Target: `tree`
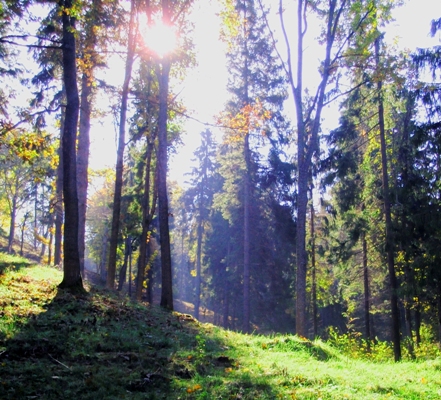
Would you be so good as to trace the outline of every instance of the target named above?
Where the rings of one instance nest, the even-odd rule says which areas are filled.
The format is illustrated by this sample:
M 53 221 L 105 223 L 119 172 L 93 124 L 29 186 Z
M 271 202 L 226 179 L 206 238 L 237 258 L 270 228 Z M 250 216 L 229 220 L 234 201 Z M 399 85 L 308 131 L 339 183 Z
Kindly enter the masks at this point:
M 169 217 L 167 187 L 167 124 L 169 82 L 169 76 L 171 65 L 170 60 L 167 55 L 160 65 L 157 69 L 157 74 L 159 86 L 159 104 L 158 127 L 158 150 L 157 154 L 158 164 L 158 215 L 160 236 L 161 254 L 162 287 L 161 294 L 161 306 L 173 311 L 172 267 L 171 262 L 170 236 L 169 229 Z M 170 25 L 170 13 L 167 2 L 163 1 L 163 22 Z
M 3 194 L 8 202 L 10 220 L 9 225 L 8 245 L 7 250 L 8 254 L 13 254 L 13 245 L 15 236 L 15 232 L 17 212 L 29 201 L 32 191 L 32 183 L 34 172 L 31 165 L 21 159 L 15 154 L 10 155 L 2 153 L 1 158 L 0 179 Z
M 136 296 L 137 300 L 141 300 L 142 291 L 144 280 L 146 265 L 150 258 L 148 253 L 149 243 L 152 239 L 151 234 L 151 228 L 153 219 L 156 211 L 157 195 L 156 184 L 151 184 L 151 181 L 156 181 L 156 168 L 152 168 L 152 162 L 155 136 L 154 134 L 148 140 L 144 176 L 144 184 L 143 197 L 141 202 L 142 216 L 142 230 L 140 240 L 138 264 L 138 272 L 136 284 Z M 152 283 L 150 280 L 148 284 L 150 288 Z M 150 297 L 148 301 L 152 301 Z
M 394 349 L 394 355 L 395 361 L 401 360 L 400 330 L 398 301 L 398 284 L 395 271 L 394 250 L 394 246 L 392 234 L 392 229 L 391 208 L 389 196 L 389 182 L 387 161 L 385 131 L 383 95 L 383 83 L 381 77 L 377 77 L 377 84 L 378 120 L 380 140 L 381 163 L 383 190 L 383 194 L 386 235 L 385 240 L 389 278 L 391 302 L 392 334 L 392 338 Z M 377 70 L 377 74 L 381 75 L 380 66 L 380 34 L 375 41 L 375 65 Z
M 87 250 L 86 257 L 92 260 L 98 266 L 97 271 L 105 284 L 106 263 L 107 259 L 106 256 L 108 251 L 109 233 L 109 229 L 111 221 L 111 215 L 112 211 L 110 207 L 113 198 L 114 180 L 115 171 L 109 170 L 93 171 L 91 176 L 100 178 L 104 181 L 101 188 L 91 194 L 88 203 L 88 209 L 87 213 L 88 227 L 86 238 L 86 248 Z
M 158 173 L 157 181 L 158 189 L 158 217 L 160 234 L 162 283 L 161 290 L 161 306 L 173 311 L 172 265 L 170 242 L 169 215 L 169 210 L 167 190 L 167 166 L 168 162 L 167 151 L 168 141 L 167 128 L 169 105 L 169 85 L 170 73 L 173 61 L 173 54 L 168 53 L 162 56 L 156 67 L 156 72 L 159 89 L 158 134 L 158 149 L 157 153 Z M 167 0 L 161 0 L 160 4 L 161 14 L 161 21 L 164 26 L 170 28 L 174 26 L 182 29 L 185 18 L 185 13 L 192 4 L 192 0 L 183 0 L 177 3 L 173 3 Z
M 116 265 L 117 251 L 121 209 L 121 196 L 123 184 L 124 154 L 126 144 L 125 140 L 127 108 L 128 98 L 133 65 L 136 47 L 136 24 L 135 20 L 136 14 L 136 2 L 133 0 L 131 2 L 130 17 L 128 32 L 127 54 L 125 68 L 125 74 L 121 96 L 121 103 L 119 123 L 118 145 L 116 167 L 112 220 L 110 236 L 109 253 L 107 272 L 107 279 L 106 283 L 107 287 L 113 289 L 115 283 Z
M 287 50 L 286 61 L 284 65 L 293 97 L 297 122 L 297 164 L 298 168 L 297 181 L 297 227 L 296 244 L 297 248 L 296 293 L 296 333 L 305 336 L 307 332 L 306 319 L 306 291 L 307 257 L 305 245 L 307 204 L 308 200 L 308 192 L 313 173 L 313 160 L 318 158 L 320 150 L 320 141 L 319 137 L 323 107 L 335 98 L 342 94 L 339 87 L 339 67 L 344 64 L 346 46 L 361 28 L 374 7 L 370 2 L 351 2 L 344 0 L 331 0 L 311 3 L 304 1 L 297 1 L 296 22 L 296 33 L 295 40 L 291 41 L 284 18 L 285 12 L 283 1 L 279 1 L 279 12 L 281 20 L 281 25 Z M 310 96 L 304 85 L 303 78 L 305 63 L 304 53 L 308 22 L 312 15 L 308 13 L 310 8 L 323 22 L 321 36 L 323 45 L 324 55 L 320 64 L 315 94 Z M 292 43 L 295 43 L 296 59 L 292 58 Z M 335 86 L 330 91 L 327 87 L 331 84 Z M 388 7 L 384 7 L 386 15 Z
M 207 224 L 213 199 L 213 187 L 210 187 L 211 177 L 215 172 L 214 171 L 216 164 L 214 159 L 215 155 L 216 145 L 214 141 L 212 132 L 209 129 L 201 133 L 201 145 L 194 153 L 199 163 L 197 167 L 193 168 L 192 173 L 191 187 L 186 194 L 191 200 L 192 213 L 196 224 L 196 281 L 195 286 L 194 315 L 196 319 L 199 319 L 200 306 L 201 300 L 202 272 L 202 266 L 203 246 L 205 226 Z
M 63 208 L 63 162 L 62 141 L 60 141 L 58 152 L 58 163 L 56 175 L 55 202 L 54 206 L 55 218 L 54 258 L 54 265 L 61 265 L 62 259 L 62 237 L 63 233 L 62 231 L 64 215 Z M 65 126 L 62 123 L 62 128 Z M 61 129 L 61 134 L 63 129 Z
M 243 158 L 242 181 L 243 233 L 243 331 L 247 333 L 250 329 L 250 293 L 251 271 L 250 257 L 252 240 L 250 223 L 253 195 L 253 162 L 252 145 L 259 143 L 261 137 L 271 137 L 276 130 L 282 137 L 286 128 L 282 114 L 283 102 L 286 96 L 284 79 L 281 75 L 281 66 L 277 61 L 264 18 L 266 12 L 258 9 L 254 1 L 250 0 L 225 1 L 225 10 L 223 14 L 225 29 L 224 35 L 229 45 L 229 50 L 227 55 L 232 74 L 228 87 L 232 97 L 221 120 L 223 125 L 229 128 L 226 135 L 227 141 L 236 142 L 232 147 L 236 147 L 240 143 Z
M 433 182 L 439 182 L 440 174 L 440 164 L 439 153 L 440 149 L 439 136 L 440 129 L 439 118 L 441 111 L 440 103 L 441 97 L 440 72 L 441 60 L 440 45 L 433 48 L 425 49 L 418 49 L 416 53 L 412 55 L 412 60 L 417 72 L 417 80 L 412 93 L 417 103 L 423 107 L 425 119 L 415 118 L 415 127 L 409 139 L 414 150 L 409 156 L 413 160 L 406 172 L 409 179 L 413 184 L 411 188 L 411 193 L 414 203 L 418 204 L 418 213 L 413 212 L 412 217 L 408 217 L 409 225 L 414 227 L 416 236 L 420 238 L 421 247 L 411 255 L 415 265 L 413 273 L 415 278 L 414 297 L 418 299 L 416 318 L 416 333 L 419 335 L 420 311 L 423 307 L 428 309 L 435 298 L 436 302 L 436 318 L 438 326 L 438 339 L 441 343 L 441 277 L 438 266 L 440 255 L 440 247 L 438 230 L 439 226 L 438 213 L 440 193 L 440 187 Z M 430 35 L 435 36 L 441 29 L 441 18 L 432 20 Z M 430 73 L 430 80 L 427 73 Z
M 78 239 L 79 221 L 79 215 L 77 185 L 76 152 L 76 145 L 79 109 L 79 99 L 77 83 L 76 50 L 75 27 L 76 18 L 73 0 L 63 0 L 59 5 L 62 18 L 63 33 L 62 40 L 63 68 L 63 79 L 66 95 L 66 103 L 63 134 L 62 139 L 63 167 L 63 197 L 65 214 L 64 229 L 64 252 L 63 279 L 59 287 L 74 290 L 83 290 L 80 264 Z
M 319 155 L 319 135 L 322 111 L 326 100 L 326 92 L 327 86 L 338 65 L 338 61 L 343 50 L 339 43 L 344 43 L 344 37 L 341 39 L 342 19 L 350 5 L 348 1 L 331 0 L 327 2 L 321 2 L 311 5 L 313 10 L 324 16 L 324 29 L 323 33 L 324 45 L 324 55 L 320 68 L 319 83 L 315 94 L 311 99 L 306 95 L 303 82 L 304 62 L 304 43 L 307 30 L 308 11 L 308 1 L 299 0 L 297 4 L 297 11 L 296 66 L 292 66 L 291 51 L 291 43 L 285 26 L 284 17 L 283 2 L 280 1 L 279 10 L 285 42 L 287 46 L 287 59 L 284 65 L 292 93 L 296 111 L 297 127 L 297 166 L 298 170 L 297 183 L 297 194 L 296 247 L 297 260 L 296 285 L 296 334 L 303 336 L 307 336 L 306 311 L 306 276 L 307 272 L 306 231 L 306 218 L 309 186 L 311 181 L 313 157 Z
M 90 124 L 95 91 L 94 88 L 95 84 L 94 79 L 95 69 L 102 61 L 97 51 L 98 44 L 100 37 L 100 28 L 106 24 L 106 11 L 111 15 L 113 10 L 105 10 L 105 2 L 99 0 L 87 5 L 86 12 L 82 19 L 84 21 L 81 32 L 82 35 L 79 44 L 81 55 L 80 60 L 81 82 L 79 125 L 78 139 L 77 158 L 78 180 L 77 178 L 79 202 L 79 240 L 80 263 L 82 273 L 84 273 L 85 241 L 88 177 L 90 138 Z

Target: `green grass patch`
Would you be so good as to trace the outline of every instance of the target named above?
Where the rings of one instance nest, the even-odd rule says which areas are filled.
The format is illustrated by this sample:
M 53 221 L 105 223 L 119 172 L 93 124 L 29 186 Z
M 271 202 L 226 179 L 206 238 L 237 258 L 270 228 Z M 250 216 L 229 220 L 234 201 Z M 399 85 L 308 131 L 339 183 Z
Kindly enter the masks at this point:
M 29 260 L 29 259 L 19 256 L 0 252 L 0 276 L 9 271 L 10 270 L 18 270 L 25 267 L 28 267 L 35 264 L 35 262 Z
M 55 269 L 39 267 L 29 267 L 16 270 L 10 269 L 1 276 L 0 285 L 0 399 L 36 398 L 49 399 L 322 399 L 441 399 L 441 361 L 440 357 L 427 360 L 396 363 L 352 358 L 330 343 L 319 341 L 312 342 L 292 335 L 245 335 L 198 322 L 189 315 L 165 312 L 158 307 L 135 303 L 114 293 L 92 287 L 85 295 L 74 295 L 58 289 L 57 285 L 61 280 L 61 273 Z

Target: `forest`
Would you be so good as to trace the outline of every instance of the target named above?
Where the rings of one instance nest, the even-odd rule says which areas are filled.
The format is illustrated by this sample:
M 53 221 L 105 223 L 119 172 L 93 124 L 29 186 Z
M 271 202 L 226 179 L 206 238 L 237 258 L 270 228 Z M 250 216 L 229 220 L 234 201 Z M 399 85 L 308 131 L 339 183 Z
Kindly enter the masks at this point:
M 30 251 L 41 263 L 62 268 L 61 288 L 73 293 L 83 293 L 86 278 L 137 301 L 160 305 L 164 310 L 178 310 L 233 331 L 264 334 L 288 333 L 309 339 L 351 335 L 369 348 L 379 342 L 389 342 L 396 362 L 402 359 L 404 351 L 412 357 L 425 338 L 441 343 L 441 97 L 441 46 L 400 52 L 384 38 L 399 3 L 391 0 L 218 0 L 219 39 L 225 46 L 228 100 L 222 112 L 197 133 L 202 140 L 193 155 L 193 167 L 185 186 L 169 179 L 169 160 L 185 139 L 183 122 L 192 117 L 177 88 L 198 61 L 193 32 L 192 10 L 205 0 L 0 0 L 0 222 L 6 253 L 25 255 Z M 92 169 L 90 159 L 101 155 L 90 153 L 91 126 L 110 117 L 117 133 L 109 132 L 107 141 L 117 140 L 115 168 Z M 318 44 L 315 83 L 305 79 L 311 68 L 307 61 L 308 40 Z M 441 36 L 441 15 L 434 15 L 431 26 L 414 26 L 436 38 Z M 324 115 L 330 105 L 338 115 L 338 125 L 328 130 Z M 109 72 L 114 64 L 119 64 L 117 84 Z

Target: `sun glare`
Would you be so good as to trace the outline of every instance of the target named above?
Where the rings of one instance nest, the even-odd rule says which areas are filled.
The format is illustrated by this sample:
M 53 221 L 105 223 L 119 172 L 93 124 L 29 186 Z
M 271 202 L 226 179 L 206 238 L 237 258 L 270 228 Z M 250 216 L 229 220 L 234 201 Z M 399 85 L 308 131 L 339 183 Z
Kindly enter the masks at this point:
M 162 58 L 166 55 L 171 53 L 175 50 L 177 43 L 177 36 L 175 28 L 171 26 L 165 24 L 161 22 L 155 22 L 152 26 L 148 26 L 146 22 L 144 26 L 146 28 L 142 30 L 142 34 L 145 46 L 152 52 L 156 55 Z

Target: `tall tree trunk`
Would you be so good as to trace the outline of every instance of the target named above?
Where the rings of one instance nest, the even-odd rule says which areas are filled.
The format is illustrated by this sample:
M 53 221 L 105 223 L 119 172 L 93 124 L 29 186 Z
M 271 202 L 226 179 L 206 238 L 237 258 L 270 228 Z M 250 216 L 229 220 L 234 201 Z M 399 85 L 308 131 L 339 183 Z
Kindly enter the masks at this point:
M 228 329 L 229 327 L 229 282 L 227 281 L 226 280 L 223 289 L 223 314 L 222 325 L 224 329 Z
M 44 256 L 46 251 L 46 241 L 48 237 L 49 232 L 49 228 L 46 232 L 47 233 L 42 234 L 41 237 L 44 240 L 41 240 L 41 247 L 39 257 L 41 259 L 43 259 Z
M 398 285 L 395 271 L 394 260 L 394 250 L 393 246 L 391 212 L 389 196 L 389 185 L 386 148 L 385 131 L 382 80 L 378 79 L 377 83 L 378 99 L 378 108 L 381 156 L 383 192 L 386 235 L 386 247 L 388 271 L 390 288 L 391 318 L 391 330 L 395 361 L 399 361 L 401 358 L 400 335 L 399 313 L 398 302 Z M 380 71 L 380 43 L 381 37 L 379 36 L 375 42 L 375 53 L 376 67 L 378 74 Z
M 63 78 L 66 94 L 66 105 L 64 126 L 64 130 L 62 139 L 63 165 L 63 194 L 65 214 L 64 231 L 64 266 L 63 270 L 64 274 L 60 287 L 75 290 L 83 290 L 82 279 L 80 271 L 80 267 L 78 241 L 78 221 L 79 217 L 78 206 L 77 181 L 76 158 L 76 143 L 79 108 L 79 100 L 77 82 L 76 53 L 75 32 L 75 18 L 69 14 L 76 14 L 71 12 L 73 7 L 72 0 L 60 1 L 62 16 L 63 33 L 62 42 L 63 64 Z
M 438 288 L 437 303 L 438 313 L 437 317 L 438 323 L 438 341 L 441 345 L 441 284 L 439 281 L 438 283 Z
M 408 293 L 405 297 L 404 311 L 405 317 L 406 332 L 406 336 L 408 337 L 407 345 L 409 353 L 412 359 L 416 358 L 414 350 L 414 346 L 413 329 L 412 322 L 411 303 L 411 299 Z
M 82 73 L 81 86 L 79 130 L 77 156 L 78 178 L 79 214 L 79 240 L 80 264 L 82 273 L 84 273 L 85 243 L 86 215 L 87 209 L 88 173 L 90 141 L 90 125 L 93 97 L 93 90 L 94 72 L 97 61 L 96 47 L 97 43 L 97 36 L 95 32 L 96 22 L 90 20 L 91 16 L 96 16 L 97 12 L 100 12 L 102 4 L 101 0 L 96 0 L 91 3 L 91 7 L 89 19 L 86 23 L 86 33 L 82 51 L 85 62 L 84 68 L 87 69 Z
M 318 335 L 318 324 L 317 301 L 317 293 L 316 270 L 315 247 L 315 212 L 313 203 L 311 198 L 311 257 L 312 279 L 312 298 L 313 320 L 313 330 L 314 340 Z
M 319 151 L 319 135 L 322 111 L 325 99 L 325 93 L 331 70 L 333 59 L 336 60 L 337 55 L 330 54 L 334 46 L 338 26 L 344 10 L 347 5 L 346 0 L 340 3 L 336 0 L 329 0 L 326 29 L 326 49 L 321 70 L 322 75 L 312 107 L 307 109 L 305 106 L 303 88 L 303 60 L 304 38 L 307 27 L 307 7 L 308 3 L 304 0 L 297 0 L 297 45 L 296 72 L 292 68 L 291 48 L 283 19 L 283 2 L 279 1 L 279 13 L 288 54 L 286 66 L 288 80 L 293 96 L 295 106 L 297 122 L 297 168 L 298 172 L 296 236 L 296 334 L 303 336 L 307 336 L 306 315 L 306 283 L 307 267 L 306 236 L 306 220 L 308 197 L 308 186 L 311 174 L 313 156 Z M 337 51 L 338 55 L 342 48 Z
M 298 177 L 296 240 L 296 331 L 297 335 L 306 337 L 307 333 L 306 318 L 306 285 L 307 263 L 306 240 L 306 223 L 308 182 L 310 165 L 306 152 L 307 133 L 304 121 L 303 100 L 303 38 L 306 31 L 303 25 L 306 9 L 306 4 L 302 1 L 298 1 L 297 14 L 297 81 L 295 85 L 292 69 L 289 75 L 294 98 L 297 121 L 297 155 Z
M 59 159 L 59 163 L 57 167 L 56 183 L 55 204 L 54 208 L 55 216 L 55 235 L 54 242 L 55 240 L 54 253 L 54 265 L 58 266 L 61 265 L 62 259 L 62 248 L 63 226 L 63 160 L 62 143 L 62 139 L 60 142 L 60 147 L 58 151 Z M 61 119 L 61 137 L 64 130 L 64 114 Z
M 99 269 L 100 278 L 102 283 L 106 283 L 106 274 L 107 272 L 106 267 L 107 263 L 108 245 L 108 229 L 107 223 L 104 227 L 104 229 L 101 246 L 100 260 Z
M 13 245 L 15 233 L 15 225 L 17 209 L 17 195 L 18 194 L 14 193 L 12 199 L 10 214 L 10 227 L 8 239 L 8 246 L 7 250 L 8 254 L 12 254 L 13 252 Z
M 36 236 L 37 230 L 38 210 L 38 184 L 35 184 L 34 208 L 34 229 L 33 248 L 35 252 L 37 249 L 37 234 Z
M 250 205 L 250 157 L 249 134 L 246 133 L 244 143 L 245 172 L 244 175 L 244 258 L 243 281 L 243 323 L 242 328 L 243 332 L 248 333 L 250 330 Z
M 150 208 L 151 176 L 151 169 L 152 155 L 154 147 L 154 138 L 151 138 L 147 148 L 145 173 L 144 180 L 144 186 L 142 204 L 142 231 L 140 240 L 140 244 L 138 262 L 138 270 L 136 282 L 136 300 L 140 301 L 142 297 L 142 291 L 145 274 L 146 263 L 147 257 L 149 241 L 151 240 L 148 235 L 155 211 L 156 207 L 155 206 L 157 198 L 156 191 L 155 189 L 154 191 L 152 204 Z M 153 188 L 157 188 L 155 184 Z
M 81 272 L 84 274 L 85 240 L 87 201 L 88 179 L 89 152 L 90 144 L 90 118 L 91 114 L 92 78 L 89 74 L 93 74 L 93 71 L 83 72 L 81 84 L 81 99 L 78 142 L 77 157 L 77 171 L 78 179 L 77 186 L 79 202 L 79 235 L 78 239 L 79 247 Z
M 365 333 L 367 341 L 368 351 L 370 351 L 371 340 L 372 336 L 371 334 L 370 319 L 370 301 L 369 278 L 368 258 L 367 249 L 367 243 L 364 231 L 361 238 L 362 242 L 363 273 L 364 295 L 364 305 L 365 327 Z
M 151 304 L 152 304 L 153 300 L 153 268 L 155 260 L 156 259 L 152 259 L 148 269 L 147 272 L 147 282 L 146 297 L 146 301 Z M 153 241 L 149 240 L 147 251 L 147 260 L 150 260 L 153 253 L 154 253 L 153 248 Z
M 50 265 L 52 265 L 52 260 L 53 242 L 53 238 L 54 236 L 52 230 L 52 224 L 49 235 L 48 253 L 48 260 L 47 264 Z M 53 220 L 52 223 L 53 225 Z M 52 217 L 53 219 L 53 216 Z
M 199 320 L 199 315 L 201 292 L 201 266 L 202 246 L 203 224 L 202 212 L 203 200 L 202 201 L 203 195 L 203 188 L 200 194 L 200 206 L 198 218 L 197 235 L 197 240 L 196 263 L 196 283 L 194 313 L 195 318 Z
M 132 251 L 129 252 L 128 266 L 129 270 L 128 277 L 128 295 L 130 299 L 132 296 Z
M 296 335 L 307 337 L 306 314 L 306 285 L 307 265 L 306 238 L 306 219 L 308 183 L 308 165 L 303 155 L 304 151 L 303 136 L 298 132 L 298 181 L 296 235 L 296 263 L 297 267 L 296 274 Z
M 167 150 L 168 144 L 167 131 L 168 98 L 169 86 L 170 60 L 166 57 L 163 58 L 162 65 L 157 67 L 157 75 L 159 83 L 159 105 L 158 128 L 158 209 L 160 237 L 161 257 L 162 286 L 160 306 L 173 311 L 172 270 L 169 225 L 169 216 L 167 186 Z
M 20 249 L 20 256 L 23 256 L 24 242 L 24 234 L 26 226 L 26 221 L 29 215 L 27 212 L 24 216 L 23 223 L 22 221 L 21 228 L 21 232 Z
M 223 292 L 223 321 L 222 325 L 225 329 L 229 329 L 229 313 L 230 309 L 229 304 L 230 297 L 229 292 L 229 287 L 228 272 L 230 264 L 230 252 L 231 248 L 230 239 L 228 239 L 227 252 L 226 263 L 225 268 L 222 272 Z
M 421 343 L 421 336 L 420 332 L 421 324 L 421 307 L 419 303 L 419 300 L 417 300 L 415 312 L 415 338 L 417 346 L 419 346 Z
M 244 192 L 243 205 L 244 209 L 243 220 L 244 237 L 243 242 L 243 254 L 244 258 L 243 277 L 243 312 L 242 331 L 247 334 L 250 330 L 250 203 L 251 191 L 250 182 L 251 156 L 249 139 L 250 131 L 250 127 L 247 127 L 247 131 L 245 132 L 243 153 L 245 164 L 243 187 Z M 248 13 L 245 1 L 244 5 L 243 28 L 245 62 L 243 72 L 243 78 L 245 83 L 244 92 L 244 105 L 250 104 L 249 85 L 250 74 L 249 65 L 249 56 L 248 35 L 250 34 L 247 21 Z
M 132 243 L 132 238 L 129 236 L 127 236 L 125 241 L 124 258 L 123 266 L 121 267 L 119 275 L 117 291 L 121 291 L 123 287 L 126 280 L 128 262 L 131 252 Z
M 185 230 L 181 228 L 180 233 L 180 267 L 181 273 L 179 274 L 181 278 L 181 282 L 177 284 L 180 289 L 181 296 L 181 300 L 186 300 L 188 291 L 186 280 L 186 275 L 187 259 L 187 255 L 184 249 L 185 249 L 185 241 L 184 243 L 185 235 Z
M 123 182 L 123 169 L 125 145 L 125 137 L 127 113 L 127 107 L 130 83 L 136 45 L 135 22 L 135 14 L 136 4 L 135 0 L 131 0 L 131 7 L 128 40 L 128 49 L 125 68 L 125 75 L 121 97 L 121 104 L 119 126 L 119 132 L 117 156 L 115 180 L 115 185 L 113 203 L 113 208 L 111 229 L 109 249 L 109 255 L 106 286 L 112 290 L 115 284 L 116 264 L 121 208 L 121 198 Z

